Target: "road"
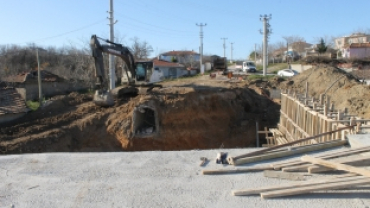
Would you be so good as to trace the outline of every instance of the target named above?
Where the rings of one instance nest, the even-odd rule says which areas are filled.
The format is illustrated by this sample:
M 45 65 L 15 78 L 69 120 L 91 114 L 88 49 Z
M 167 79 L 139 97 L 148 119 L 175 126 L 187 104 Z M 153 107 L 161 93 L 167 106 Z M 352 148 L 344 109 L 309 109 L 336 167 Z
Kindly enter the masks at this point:
M 241 65 L 240 65 L 232 64 L 234 65 L 229 65 L 228 67 L 228 71 L 230 71 L 234 73 L 232 74 L 241 75 L 248 75 L 259 74 L 263 74 L 263 72 L 262 71 L 258 71 L 254 73 L 250 73 L 244 72 L 241 70 Z M 276 74 L 271 74 L 267 73 L 267 75 L 274 75 Z

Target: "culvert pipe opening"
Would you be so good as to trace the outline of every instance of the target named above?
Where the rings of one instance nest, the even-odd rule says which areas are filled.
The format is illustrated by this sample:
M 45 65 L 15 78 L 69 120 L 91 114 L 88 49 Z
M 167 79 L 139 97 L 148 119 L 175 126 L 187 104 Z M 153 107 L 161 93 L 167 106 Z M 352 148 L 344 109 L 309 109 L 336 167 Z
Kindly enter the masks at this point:
M 157 114 L 155 110 L 147 106 L 140 106 L 136 107 L 133 113 L 133 125 L 134 133 L 136 137 L 146 137 L 153 136 L 158 132 L 159 128 L 157 117 Z

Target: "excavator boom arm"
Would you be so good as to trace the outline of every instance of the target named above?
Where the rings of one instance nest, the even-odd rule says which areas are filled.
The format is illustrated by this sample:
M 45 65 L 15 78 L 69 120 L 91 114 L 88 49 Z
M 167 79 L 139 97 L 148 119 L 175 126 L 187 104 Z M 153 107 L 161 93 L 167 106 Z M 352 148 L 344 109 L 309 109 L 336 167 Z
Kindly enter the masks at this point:
M 103 53 L 105 53 L 110 54 L 121 58 L 126 64 L 131 74 L 131 78 L 127 73 L 127 70 L 126 73 L 130 84 L 134 84 L 134 79 L 136 75 L 134 58 L 132 54 L 128 48 L 116 43 L 110 42 L 112 41 L 104 40 L 104 41 L 108 43 L 111 43 L 111 45 L 105 44 L 100 44 L 100 43 L 97 36 L 96 35 L 92 35 L 90 42 L 90 46 L 92 51 L 92 56 L 94 57 L 95 63 L 95 76 L 98 77 L 101 84 L 105 81 L 105 72 L 104 68 Z

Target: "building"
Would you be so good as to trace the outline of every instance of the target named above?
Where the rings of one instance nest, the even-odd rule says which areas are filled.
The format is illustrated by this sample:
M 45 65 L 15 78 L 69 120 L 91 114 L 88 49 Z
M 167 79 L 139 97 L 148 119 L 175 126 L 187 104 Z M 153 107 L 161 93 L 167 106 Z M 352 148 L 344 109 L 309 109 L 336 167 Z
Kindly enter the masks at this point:
M 342 57 L 345 58 L 366 58 L 370 57 L 370 43 L 351 43 L 351 44 L 342 50 Z
M 194 68 L 195 66 L 199 66 L 200 54 L 197 53 L 193 51 L 168 51 L 170 52 L 166 52 L 159 55 L 159 59 L 164 61 L 171 62 L 176 62 L 182 64 L 183 64 L 187 67 L 190 67 Z
M 305 57 L 306 55 L 306 49 L 312 47 L 312 44 L 304 42 L 305 41 L 297 41 L 299 42 L 294 42 L 289 45 L 288 47 L 288 51 L 293 51 L 300 57 Z
M 190 68 L 186 68 L 184 64 L 176 63 L 163 60 L 156 58 L 152 60 L 153 62 L 153 70 L 155 70 L 160 73 L 154 73 L 158 76 L 160 76 L 160 80 L 166 79 L 175 78 L 192 75 L 196 75 L 197 71 Z
M 335 46 L 337 50 L 338 56 L 339 57 L 344 58 L 362 58 L 366 57 L 366 52 L 364 55 L 364 51 L 368 50 L 367 47 L 366 43 L 370 43 L 370 36 L 369 34 L 359 33 L 354 33 L 349 36 L 342 37 L 335 39 Z M 352 53 L 352 57 L 351 56 L 351 51 L 356 51 Z M 351 44 L 356 44 L 354 45 Z M 353 50 L 350 49 L 355 49 Z
M 68 81 L 46 70 L 40 71 L 41 76 L 41 80 L 42 92 L 43 96 L 50 97 L 55 95 L 66 94 L 74 91 L 83 90 L 88 88 L 84 82 L 80 81 Z M 28 72 L 19 73 L 19 74 L 1 78 L 1 81 L 5 82 L 8 87 L 12 87 L 16 89 L 20 94 L 24 100 L 35 100 L 39 98 L 38 75 L 38 70 L 32 70 Z
M 23 99 L 22 98 L 20 94 L 13 88 L 0 88 L 0 124 L 8 122 L 16 119 L 21 117 L 26 114 L 29 110 L 26 106 L 25 100 Z

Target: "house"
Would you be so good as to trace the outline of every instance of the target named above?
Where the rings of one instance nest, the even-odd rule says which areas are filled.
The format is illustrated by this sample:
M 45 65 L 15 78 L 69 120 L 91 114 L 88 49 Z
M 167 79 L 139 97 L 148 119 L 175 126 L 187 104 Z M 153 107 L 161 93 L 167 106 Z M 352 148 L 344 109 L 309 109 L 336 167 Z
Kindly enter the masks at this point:
M 176 78 L 184 76 L 194 75 L 196 74 L 196 70 L 192 70 L 191 68 L 187 69 L 184 64 L 177 63 L 171 62 L 164 60 L 156 58 L 152 60 L 153 62 L 153 70 L 156 70 L 160 73 L 157 73 L 161 80 L 171 78 Z
M 352 43 L 369 43 L 370 41 L 370 36 L 369 34 L 361 33 L 354 33 L 349 36 L 346 36 L 338 38 L 335 39 L 335 43 L 336 49 L 343 49 L 345 48 Z
M 297 41 L 299 42 L 294 42 L 289 45 L 288 47 L 288 51 L 295 51 L 295 53 L 297 53 L 299 57 L 305 57 L 306 55 L 306 49 L 311 47 L 312 45 L 312 44 L 302 41 Z
M 192 68 L 196 66 L 199 66 L 200 54 L 197 53 L 193 51 L 168 51 L 170 52 L 166 52 L 159 55 L 159 59 L 164 61 L 171 62 L 176 62 L 182 64 L 183 64 L 187 67 L 191 67 Z
M 343 49 L 342 56 L 344 58 L 366 58 L 370 57 L 370 43 L 351 43 L 350 45 Z
M 338 52 L 338 57 L 347 58 L 351 58 L 350 53 L 350 48 L 351 44 L 355 44 L 370 43 L 370 36 L 369 34 L 361 33 L 354 33 L 349 36 L 346 36 L 335 39 L 335 46 Z M 355 45 L 352 47 L 357 48 L 365 48 L 361 46 L 363 45 L 357 46 L 359 45 Z M 362 50 L 356 49 L 354 50 L 356 51 L 360 51 Z M 366 49 L 361 49 L 364 50 Z
M 0 124 L 3 123 L 11 121 L 21 117 L 24 115 L 28 112 L 25 101 L 17 91 L 13 88 L 0 88 Z
M 38 78 L 38 70 L 32 70 L 28 72 L 19 73 L 19 74 L 1 78 L 3 82 L 5 82 L 8 87 L 12 87 L 16 89 L 21 95 L 24 100 L 34 100 L 38 99 L 39 95 Z M 56 95 L 65 94 L 75 91 L 86 89 L 85 83 L 81 82 L 74 82 L 68 81 L 59 76 L 45 70 L 40 71 L 41 76 L 41 80 L 42 92 L 43 96 L 47 96 L 48 97 Z

